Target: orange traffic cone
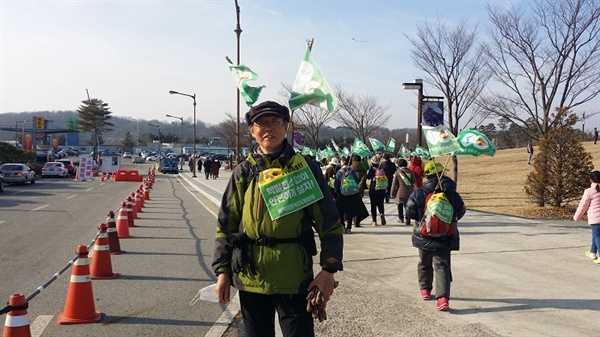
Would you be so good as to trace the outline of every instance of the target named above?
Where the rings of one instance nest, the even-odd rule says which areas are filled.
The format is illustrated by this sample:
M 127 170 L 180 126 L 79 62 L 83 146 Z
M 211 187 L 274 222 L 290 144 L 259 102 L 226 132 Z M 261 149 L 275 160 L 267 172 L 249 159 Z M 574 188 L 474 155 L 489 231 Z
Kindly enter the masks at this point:
M 113 211 L 109 211 L 107 215 L 108 216 L 106 220 L 107 224 L 107 229 L 108 241 L 111 254 L 120 254 L 122 253 L 121 249 L 118 235 L 116 225 L 114 213 Z
M 130 197 L 127 199 L 130 200 L 132 204 L 132 207 L 133 219 L 139 219 L 138 213 L 138 209 L 137 205 L 136 196 L 135 192 L 131 192 Z
M 138 194 L 139 193 L 141 201 L 141 206 L 142 208 L 145 207 L 145 200 L 143 190 L 143 185 L 141 185 L 137 190 Z
M 90 273 L 91 279 L 110 279 L 114 278 L 118 275 L 112 271 L 112 267 L 109 244 L 107 230 L 107 225 L 101 222 L 98 226 L 100 233 L 95 242 L 93 255 L 90 267 Z
M 133 204 L 130 197 L 128 197 L 126 202 L 127 206 L 126 208 L 129 227 L 136 227 L 135 223 L 134 222 L 133 208 Z
M 101 321 L 101 313 L 95 310 L 94 298 L 88 260 L 88 251 L 86 245 L 78 245 L 77 250 L 79 257 L 75 262 L 72 268 L 72 273 L 66 300 L 64 311 L 59 314 L 58 319 L 58 323 L 62 325 L 69 324 L 93 323 Z
M 105 182 L 105 177 L 104 173 L 102 173 L 101 178 L 102 183 L 104 180 Z
M 13 309 L 7 313 L 3 334 L 4 337 L 32 337 L 31 333 L 27 313 L 28 304 L 23 294 L 12 294 L 8 303 Z
M 141 192 L 138 188 L 135 193 L 135 202 L 137 214 L 143 212 L 142 208 L 143 204 L 143 195 L 142 197 Z
M 150 200 L 150 195 L 149 190 L 147 186 L 145 186 L 143 190 L 144 196 L 144 200 Z
M 133 237 L 129 234 L 129 225 L 127 213 L 127 207 L 126 202 L 122 202 L 119 211 L 116 222 L 117 233 L 119 238 L 129 238 Z

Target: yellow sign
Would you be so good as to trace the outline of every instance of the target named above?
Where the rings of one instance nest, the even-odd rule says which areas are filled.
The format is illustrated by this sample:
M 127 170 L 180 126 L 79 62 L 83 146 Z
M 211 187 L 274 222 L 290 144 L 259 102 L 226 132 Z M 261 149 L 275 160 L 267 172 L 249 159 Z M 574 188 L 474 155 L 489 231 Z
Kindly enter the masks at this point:
M 45 124 L 44 117 L 36 117 L 36 129 L 45 129 Z

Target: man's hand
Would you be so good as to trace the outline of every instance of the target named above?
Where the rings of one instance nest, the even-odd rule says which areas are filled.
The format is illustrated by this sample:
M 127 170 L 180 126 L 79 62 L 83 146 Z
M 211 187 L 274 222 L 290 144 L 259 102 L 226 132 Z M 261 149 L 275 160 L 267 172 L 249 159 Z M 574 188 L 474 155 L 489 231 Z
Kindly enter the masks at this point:
M 310 291 L 314 286 L 318 287 L 322 294 L 324 303 L 328 302 L 333 293 L 334 287 L 334 282 L 335 282 L 333 274 L 326 271 L 322 270 L 317 275 L 314 280 L 310 283 L 307 290 Z
M 215 290 L 217 298 L 220 303 L 226 303 L 230 301 L 230 291 L 231 283 L 230 278 L 228 274 L 222 273 L 223 274 L 219 274 L 216 285 Z

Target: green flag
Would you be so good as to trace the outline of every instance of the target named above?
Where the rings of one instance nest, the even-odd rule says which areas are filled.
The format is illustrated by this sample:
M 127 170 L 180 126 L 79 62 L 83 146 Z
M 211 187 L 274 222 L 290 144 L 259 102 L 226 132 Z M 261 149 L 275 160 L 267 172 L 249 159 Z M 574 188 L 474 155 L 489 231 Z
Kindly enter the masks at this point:
M 342 151 L 344 155 L 345 156 L 349 156 L 351 152 L 347 147 L 344 147 L 342 150 Z
M 449 129 L 443 125 L 439 125 L 434 127 L 428 126 L 423 126 L 423 132 L 425 136 L 429 149 L 429 153 L 433 158 L 440 155 L 449 154 L 455 151 L 457 151 L 461 148 L 455 136 L 451 133 Z
M 359 155 L 362 157 L 368 157 L 371 155 L 371 151 L 369 149 L 364 143 L 363 141 L 357 138 L 356 137 L 353 146 L 352 144 L 352 148 L 351 152 Z
M 403 158 L 409 158 L 411 153 L 409 149 L 404 146 L 406 145 L 402 145 L 400 150 L 398 154 L 399 154 L 399 156 Z
M 395 139 L 391 137 L 390 137 L 386 146 L 385 151 L 392 153 L 395 153 Z
M 325 153 L 327 157 L 332 158 L 330 157 L 335 157 L 335 152 L 328 146 L 326 146 L 326 150 L 325 148 L 324 153 Z
M 385 149 L 385 145 L 381 142 L 378 140 L 374 138 L 368 138 L 369 141 L 374 151 L 376 151 L 379 149 Z
M 331 112 L 335 109 L 338 101 L 311 55 L 311 51 L 309 47 L 306 51 L 304 58 L 300 65 L 292 90 L 289 101 L 289 106 L 291 110 L 296 109 L 301 106 L 307 104 L 318 106 Z
M 415 146 L 415 151 L 410 155 L 418 157 L 424 160 L 430 160 L 431 158 L 430 152 L 425 148 L 418 145 Z
M 342 155 L 343 153 L 341 149 L 339 147 L 332 138 L 331 141 L 331 142 L 335 150 L 338 154 Z
M 461 149 L 454 152 L 453 155 L 469 155 L 471 156 L 488 155 L 493 157 L 496 151 L 497 147 L 494 143 L 490 141 L 488 137 L 484 134 L 478 131 L 474 130 L 462 130 L 457 138 L 459 144 Z
M 254 87 L 250 86 L 245 82 L 258 79 L 258 75 L 249 68 L 245 66 L 241 65 L 235 66 L 226 55 L 226 60 L 228 63 L 229 68 L 240 91 L 241 94 L 245 101 L 248 106 L 250 106 L 256 102 L 262 90 L 266 86 Z

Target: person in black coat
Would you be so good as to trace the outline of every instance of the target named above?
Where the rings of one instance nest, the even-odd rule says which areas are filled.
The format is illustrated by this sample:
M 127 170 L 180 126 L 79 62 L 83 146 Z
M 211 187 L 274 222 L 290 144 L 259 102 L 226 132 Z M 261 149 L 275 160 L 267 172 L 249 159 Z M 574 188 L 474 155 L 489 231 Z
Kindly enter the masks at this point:
M 441 163 L 430 162 L 425 165 L 424 172 L 427 179 L 419 189 L 413 191 L 409 197 L 406 207 L 408 218 L 415 219 L 416 224 L 413 228 L 412 242 L 413 246 L 419 249 L 418 278 L 421 291 L 421 295 L 424 300 L 430 300 L 431 290 L 435 288 L 436 310 L 449 311 L 450 286 L 452 281 L 451 268 L 451 251 L 459 249 L 460 240 L 457 223 L 464 215 L 466 211 L 464 203 L 460 195 L 456 190 L 456 184 L 452 179 L 444 175 L 445 169 Z M 452 223 L 456 230 L 454 236 L 434 237 L 421 235 L 419 226 L 424 218 L 426 196 L 433 191 L 443 191 L 453 208 L 453 216 Z M 435 287 L 433 285 L 435 271 Z
M 390 194 L 393 178 L 396 171 L 396 165 L 391 161 L 390 157 L 391 156 L 387 153 L 383 155 L 383 160 L 381 163 L 381 165 L 385 172 L 388 180 L 388 187 L 386 190 L 385 203 L 389 203 L 390 198 Z

